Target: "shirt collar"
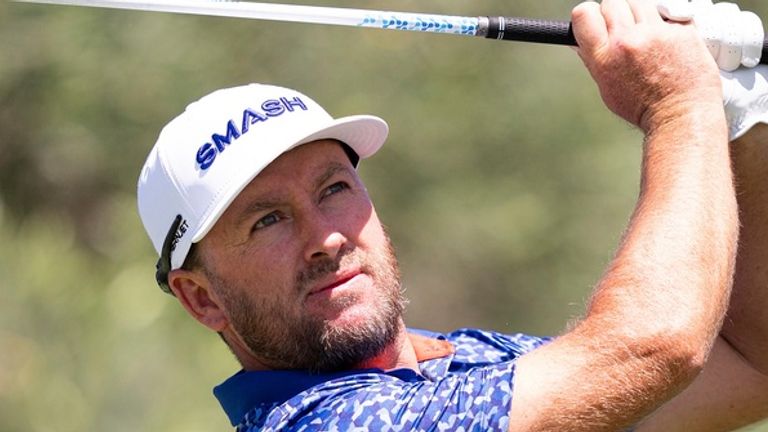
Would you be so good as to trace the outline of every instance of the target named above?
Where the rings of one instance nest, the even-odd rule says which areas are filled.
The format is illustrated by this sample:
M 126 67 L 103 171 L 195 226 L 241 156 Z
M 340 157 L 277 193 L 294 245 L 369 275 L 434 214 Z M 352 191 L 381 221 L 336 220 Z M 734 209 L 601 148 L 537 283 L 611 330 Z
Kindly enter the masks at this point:
M 213 389 L 213 393 L 220 403 L 233 426 L 238 424 L 249 411 L 260 405 L 281 403 L 310 388 L 331 380 L 347 376 L 366 373 L 385 373 L 407 381 L 422 379 L 417 373 L 409 369 L 400 369 L 386 372 L 380 369 L 359 369 L 332 373 L 312 374 L 306 371 L 294 370 L 264 371 L 240 371 Z M 419 362 L 425 361 L 448 356 L 455 352 L 449 341 L 436 339 L 420 334 L 408 333 L 412 342 Z

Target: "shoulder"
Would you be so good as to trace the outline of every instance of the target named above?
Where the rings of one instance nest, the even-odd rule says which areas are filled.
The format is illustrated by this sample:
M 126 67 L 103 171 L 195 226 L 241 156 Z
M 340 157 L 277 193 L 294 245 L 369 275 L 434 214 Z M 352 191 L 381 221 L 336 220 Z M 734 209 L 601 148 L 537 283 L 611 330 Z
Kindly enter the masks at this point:
M 278 403 L 250 410 L 239 430 L 290 430 L 294 431 L 317 430 L 432 430 L 438 426 L 443 430 L 505 430 L 511 402 L 515 360 L 521 355 L 545 343 L 549 339 L 519 334 L 507 335 L 495 332 L 473 329 L 461 329 L 445 334 L 409 328 L 410 333 L 451 342 L 455 351 L 449 356 L 431 359 L 420 363 L 421 373 L 406 369 L 390 371 L 372 370 L 353 371 L 319 380 L 303 391 Z
M 463 328 L 444 334 L 415 329 L 409 329 L 409 331 L 426 336 L 444 339 L 451 343 L 455 350 L 454 362 L 479 363 L 494 363 L 512 361 L 525 354 L 549 342 L 553 338 L 536 336 L 519 333 L 507 334 L 494 331 L 471 328 Z

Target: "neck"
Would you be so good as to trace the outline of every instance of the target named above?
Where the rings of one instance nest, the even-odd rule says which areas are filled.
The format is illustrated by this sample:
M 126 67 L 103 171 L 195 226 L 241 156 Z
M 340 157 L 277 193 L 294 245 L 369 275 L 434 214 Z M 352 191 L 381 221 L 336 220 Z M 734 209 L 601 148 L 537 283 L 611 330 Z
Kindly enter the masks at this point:
M 364 361 L 355 366 L 355 369 L 365 369 L 376 368 L 384 370 L 389 370 L 406 368 L 418 371 L 418 362 L 416 354 L 404 324 L 401 320 L 400 327 L 396 339 L 378 355 L 370 359 Z

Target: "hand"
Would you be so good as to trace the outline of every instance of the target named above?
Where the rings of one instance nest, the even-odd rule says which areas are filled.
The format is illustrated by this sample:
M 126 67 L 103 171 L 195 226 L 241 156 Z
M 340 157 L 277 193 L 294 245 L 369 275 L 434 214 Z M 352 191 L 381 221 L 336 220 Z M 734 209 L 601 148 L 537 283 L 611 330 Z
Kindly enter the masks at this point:
M 721 71 L 724 106 L 728 123 L 730 140 L 734 140 L 742 136 L 757 123 L 768 123 L 768 66 L 760 65 L 750 69 L 744 68 L 731 72 Z
M 760 18 L 752 12 L 741 11 L 736 3 L 721 2 L 714 5 L 711 0 L 659 0 L 657 6 L 659 12 L 663 18 L 676 22 L 694 22 L 700 34 L 720 69 L 728 71 L 736 70 L 740 65 L 748 67 L 755 67 L 759 62 L 761 55 L 764 37 L 764 31 Z
M 603 0 L 600 4 L 592 2 L 580 3 L 572 12 L 573 31 L 579 45 L 578 53 L 597 84 L 606 106 L 619 116 L 647 132 L 662 124 L 685 115 L 695 115 L 705 109 L 722 109 L 722 91 L 716 65 L 693 25 L 664 21 L 658 12 L 654 1 L 640 0 Z

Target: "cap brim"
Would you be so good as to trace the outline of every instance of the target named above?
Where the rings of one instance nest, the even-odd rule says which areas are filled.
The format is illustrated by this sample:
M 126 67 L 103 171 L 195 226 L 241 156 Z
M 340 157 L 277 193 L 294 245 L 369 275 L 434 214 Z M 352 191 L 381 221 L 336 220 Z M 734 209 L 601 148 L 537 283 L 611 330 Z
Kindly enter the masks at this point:
M 322 139 L 335 139 L 343 142 L 351 147 L 358 155 L 362 159 L 369 157 L 376 153 L 385 141 L 388 135 L 388 126 L 386 122 L 378 117 L 366 115 L 357 115 L 340 118 L 335 120 L 326 127 L 311 134 L 299 140 L 286 151 L 299 145 Z

